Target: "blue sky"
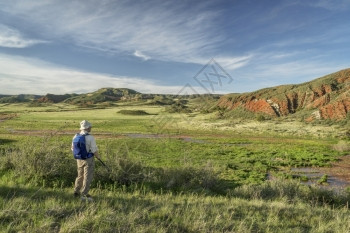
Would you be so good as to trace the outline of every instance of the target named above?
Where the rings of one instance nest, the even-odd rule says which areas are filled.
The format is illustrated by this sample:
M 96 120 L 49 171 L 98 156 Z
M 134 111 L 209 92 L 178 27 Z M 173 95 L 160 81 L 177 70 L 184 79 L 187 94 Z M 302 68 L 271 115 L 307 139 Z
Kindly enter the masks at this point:
M 96 0 L 37 0 L 33 1 L 19 0 L 0 0 L 0 94 L 41 94 L 52 93 L 57 94 L 90 92 L 102 87 L 121 87 L 130 88 L 145 93 L 232 93 L 253 91 L 262 88 L 284 84 L 301 83 L 350 67 L 350 0 L 257 0 L 203 1 L 196 0 L 180 1 L 143 0 L 138 1 Z M 214 75 L 213 69 L 222 75 L 222 79 Z

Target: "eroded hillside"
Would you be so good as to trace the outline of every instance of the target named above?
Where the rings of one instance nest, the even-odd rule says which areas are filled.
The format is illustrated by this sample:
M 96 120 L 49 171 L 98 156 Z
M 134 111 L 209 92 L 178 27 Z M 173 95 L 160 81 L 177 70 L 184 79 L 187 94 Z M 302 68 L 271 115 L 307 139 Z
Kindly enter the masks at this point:
M 262 89 L 254 92 L 241 94 L 229 94 L 221 97 L 218 103 L 219 107 L 234 111 L 239 108 L 255 113 L 260 113 L 275 117 L 284 116 L 295 113 L 299 111 L 306 111 L 310 112 L 307 120 L 318 119 L 345 119 L 350 109 L 350 69 L 346 69 L 308 82 L 297 85 L 286 85 Z

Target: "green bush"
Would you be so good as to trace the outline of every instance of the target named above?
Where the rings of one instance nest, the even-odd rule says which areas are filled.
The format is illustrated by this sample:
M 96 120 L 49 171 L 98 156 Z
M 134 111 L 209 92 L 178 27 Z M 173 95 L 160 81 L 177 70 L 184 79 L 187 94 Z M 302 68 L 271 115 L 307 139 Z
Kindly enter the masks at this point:
M 343 152 L 349 152 L 350 150 L 350 144 L 346 141 L 342 141 L 344 140 L 340 141 L 335 145 L 333 147 L 336 151 Z
M 319 184 L 327 184 L 328 182 L 328 176 L 329 175 L 325 174 L 316 182 Z
M 266 120 L 266 117 L 263 115 L 258 115 L 256 118 L 256 119 L 258 122 L 262 122 Z
M 149 115 L 149 113 L 148 113 L 143 110 L 120 110 L 118 113 L 125 115 Z
M 148 169 L 142 166 L 142 164 L 138 161 L 130 158 L 126 156 L 117 156 L 111 157 L 105 160 L 106 167 L 102 165 L 97 167 L 95 175 L 95 180 L 99 182 L 106 183 L 117 183 L 121 185 L 129 185 L 139 183 L 143 183 L 150 175 Z M 100 162 L 95 161 L 98 163 Z

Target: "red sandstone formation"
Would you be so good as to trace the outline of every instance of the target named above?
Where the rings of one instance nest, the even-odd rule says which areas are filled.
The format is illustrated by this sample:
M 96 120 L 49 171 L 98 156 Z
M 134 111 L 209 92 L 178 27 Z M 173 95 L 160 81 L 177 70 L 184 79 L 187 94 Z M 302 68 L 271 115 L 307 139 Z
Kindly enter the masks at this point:
M 348 113 L 350 110 L 350 69 L 346 69 L 309 82 L 296 85 L 287 85 L 263 89 L 254 92 L 241 94 L 230 94 L 221 97 L 218 103 L 219 107 L 234 111 L 236 108 L 241 107 L 246 110 L 255 113 L 263 113 L 274 117 L 285 116 L 300 111 L 307 110 L 311 112 L 308 121 L 316 118 L 340 120 L 346 118 Z

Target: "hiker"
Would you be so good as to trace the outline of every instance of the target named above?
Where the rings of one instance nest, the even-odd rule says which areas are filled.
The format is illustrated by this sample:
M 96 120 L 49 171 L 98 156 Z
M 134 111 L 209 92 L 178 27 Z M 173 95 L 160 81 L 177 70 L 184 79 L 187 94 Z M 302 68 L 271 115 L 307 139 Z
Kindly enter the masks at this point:
M 94 137 L 90 134 L 92 126 L 90 122 L 83 120 L 80 124 L 80 128 L 81 132 L 73 137 L 72 146 L 72 150 L 75 157 L 77 161 L 77 169 L 78 173 L 75 181 L 74 196 L 77 197 L 81 196 L 82 199 L 91 201 L 92 199 L 90 195 L 88 194 L 93 176 L 94 168 L 94 157 L 99 158 L 97 145 Z M 83 146 L 80 148 L 81 145 L 85 145 L 85 147 Z

